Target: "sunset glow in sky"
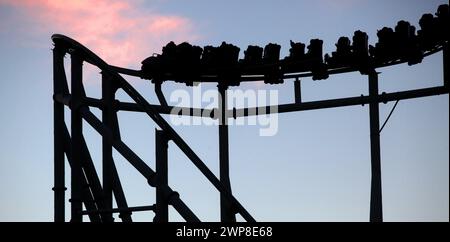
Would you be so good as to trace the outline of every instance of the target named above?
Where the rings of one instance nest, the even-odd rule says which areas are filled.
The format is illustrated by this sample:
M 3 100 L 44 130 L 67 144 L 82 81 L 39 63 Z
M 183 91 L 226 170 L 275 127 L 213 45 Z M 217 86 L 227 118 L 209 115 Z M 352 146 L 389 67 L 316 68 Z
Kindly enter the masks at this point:
M 169 41 L 188 42 L 199 46 L 218 45 L 223 41 L 239 46 L 242 55 L 247 46 L 277 43 L 282 46 L 281 57 L 288 54 L 290 40 L 308 43 L 311 38 L 324 39 L 324 53 L 334 52 L 337 39 L 341 36 L 351 37 L 356 29 L 368 32 L 370 44 L 377 42 L 376 31 L 385 26 L 394 27 L 398 21 L 404 19 L 417 26 L 422 13 L 435 13 L 438 6 L 449 1 L 437 0 L 288 0 L 284 1 L 256 0 L 213 1 L 209 0 L 126 0 L 0 0 L 0 221 L 53 221 L 53 154 L 52 49 L 51 34 L 58 33 L 66 35 L 85 45 L 109 64 L 139 69 L 143 59 L 160 51 Z M 278 134 L 272 137 L 259 137 L 257 126 L 230 127 L 230 167 L 232 190 L 236 197 L 258 221 L 368 221 L 370 193 L 370 142 L 368 105 L 278 115 Z M 384 217 L 386 221 L 449 221 L 449 99 L 448 94 L 412 100 L 401 101 L 381 136 L 382 173 Z M 219 194 L 179 150 L 171 144 L 169 154 L 169 183 L 200 219 L 206 221 L 218 221 L 220 217 Z M 403 65 L 380 69 L 380 92 L 391 92 L 442 85 L 442 53 L 425 58 L 422 64 L 411 66 Z M 307 78 L 302 81 L 302 99 L 308 101 L 367 95 L 367 76 L 351 73 L 331 77 L 327 80 L 315 82 Z M 122 139 L 150 166 L 154 168 L 154 124 L 143 114 L 119 112 Z M 174 127 L 214 173 L 218 176 L 218 127 L 193 126 L 186 127 Z M 154 189 L 118 154 L 113 154 L 130 206 L 143 206 L 155 203 Z M 278 90 L 280 103 L 292 103 L 294 94 L 292 80 L 286 80 L 284 85 L 241 84 L 242 90 Z M 100 76 L 97 69 L 86 64 L 85 84 L 88 96 L 99 98 L 101 94 Z M 101 137 L 85 124 L 85 136 L 97 168 L 101 171 Z M 130 77 L 130 82 L 152 103 L 158 103 L 150 81 Z M 167 98 L 175 90 L 193 90 L 183 85 L 170 82 L 162 86 Z M 138 221 L 153 221 L 153 212 L 133 213 L 133 218 Z M 394 103 L 380 104 L 380 122 L 384 121 Z M 170 220 L 183 220 L 171 209 Z M 216 89 L 215 84 L 204 84 L 204 90 Z M 120 90 L 117 99 L 130 101 Z M 71 184 L 67 168 L 66 185 Z
M 62 32 L 88 46 L 106 60 L 122 66 L 126 66 L 145 57 L 147 53 L 160 50 L 161 46 L 170 40 L 181 41 L 191 41 L 198 38 L 193 32 L 193 26 L 189 19 L 173 15 L 164 15 L 156 13 L 150 9 L 146 10 L 141 9 L 137 3 L 117 0 L 101 0 L 97 1 L 81 0 L 71 1 L 49 0 L 26 0 L 22 1 L 6 0 L 1 0 L 0 4 L 4 7 L 11 8 L 15 16 L 3 23 L 6 30 L 13 31 L 13 29 L 34 38 L 43 34 L 48 34 L 50 30 L 54 32 Z M 16 29 L 17 20 L 25 22 L 20 28 Z

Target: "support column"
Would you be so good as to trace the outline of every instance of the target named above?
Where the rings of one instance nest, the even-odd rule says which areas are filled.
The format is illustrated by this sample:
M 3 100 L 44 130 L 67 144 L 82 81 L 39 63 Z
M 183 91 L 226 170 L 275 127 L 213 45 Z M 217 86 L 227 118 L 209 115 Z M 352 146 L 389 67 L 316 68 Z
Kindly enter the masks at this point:
M 374 71 L 369 74 L 369 97 L 372 97 L 372 101 L 369 103 L 370 127 L 371 158 L 371 189 L 370 212 L 370 222 L 383 222 L 382 207 L 382 193 L 381 170 L 380 140 L 379 129 L 379 104 L 376 98 L 378 95 L 378 74 Z
M 53 189 L 54 193 L 54 222 L 65 222 L 65 168 L 64 145 L 64 104 L 54 100 L 54 117 L 53 115 L 54 121 L 54 185 Z M 56 46 L 53 50 L 53 95 L 64 94 L 63 82 L 66 82 L 64 70 L 64 52 Z
M 218 88 L 219 94 L 219 110 L 220 114 L 219 133 L 219 155 L 220 181 L 225 188 L 231 195 L 231 187 L 229 175 L 229 154 L 228 133 L 228 129 L 227 104 L 227 87 L 219 84 Z M 221 222 L 236 222 L 235 213 L 233 209 L 232 204 L 225 196 L 221 194 L 220 200 L 221 206 Z
M 450 76 L 449 71 L 449 61 L 448 44 L 447 42 L 444 46 L 443 53 L 443 69 L 444 85 L 448 90 L 449 86 L 449 80 Z
M 295 98 L 295 103 L 298 104 L 302 103 L 301 90 L 301 83 L 299 79 L 297 77 L 296 80 L 294 82 Z
M 82 148 L 82 118 L 80 112 L 80 108 L 83 102 L 82 65 L 83 61 L 79 55 L 75 52 L 71 53 L 71 89 L 72 93 L 71 108 L 71 133 L 72 137 L 71 148 L 72 153 L 71 154 L 72 163 L 71 172 L 71 222 L 82 222 L 82 179 L 83 175 L 81 162 Z
M 155 160 L 156 164 L 156 206 L 154 222 L 163 223 L 168 222 L 169 218 L 169 205 L 166 197 L 164 192 L 162 188 L 168 186 L 168 139 L 164 131 L 160 130 L 155 130 L 155 134 L 156 158 Z
M 102 167 L 103 177 L 104 206 L 104 211 L 112 211 L 113 205 L 113 186 L 115 177 L 114 176 L 113 152 L 112 145 L 104 136 L 102 139 L 102 147 L 103 163 Z M 108 75 L 103 72 L 102 75 L 102 99 L 103 103 L 102 110 L 102 121 L 104 125 L 112 130 L 114 136 L 116 135 L 114 130 L 116 130 L 114 126 L 115 124 L 114 120 L 115 114 L 114 104 L 115 96 L 116 89 L 112 78 Z M 114 221 L 112 212 L 107 212 L 102 214 L 103 222 L 112 222 Z

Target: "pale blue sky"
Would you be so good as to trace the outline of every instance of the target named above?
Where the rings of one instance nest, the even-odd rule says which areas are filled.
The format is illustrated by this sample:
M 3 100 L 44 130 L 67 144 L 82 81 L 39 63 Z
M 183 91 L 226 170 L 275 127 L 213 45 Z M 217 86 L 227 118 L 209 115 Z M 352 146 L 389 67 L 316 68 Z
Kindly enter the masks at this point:
M 236 197 L 258 221 L 368 221 L 370 192 L 370 154 L 368 105 L 284 114 L 279 114 L 279 133 L 272 137 L 258 137 L 258 126 L 230 127 L 230 167 L 232 188 Z M 81 31 L 72 26 L 45 22 L 49 14 L 29 12 L 28 5 L 13 4 L 0 0 L 0 111 L 0 221 L 51 221 L 53 217 L 53 199 L 52 72 L 51 33 L 77 34 Z M 394 27 L 398 20 L 405 19 L 417 26 L 422 13 L 435 12 L 439 4 L 449 2 L 436 0 L 378 0 L 254 1 L 155 1 L 130 1 L 129 5 L 138 8 L 132 13 L 176 17 L 188 22 L 188 30 L 180 30 L 182 34 L 161 32 L 162 40 L 138 27 L 133 28 L 132 34 L 122 31 L 125 36 L 134 40 L 148 36 L 151 48 L 141 53 L 125 53 L 129 56 L 147 56 L 160 49 L 166 38 L 186 39 L 197 45 L 216 45 L 225 40 L 244 49 L 250 44 L 264 45 L 270 42 L 282 44 L 282 56 L 288 54 L 289 40 L 308 42 L 312 38 L 324 39 L 324 50 L 329 53 L 340 36 L 352 36 L 354 31 L 360 29 L 368 33 L 372 44 L 376 42 L 376 30 L 386 26 Z M 386 221 L 449 221 L 449 102 L 448 95 L 401 101 L 381 136 L 382 173 L 384 217 Z M 219 221 L 219 194 L 181 152 L 172 144 L 169 155 L 169 182 L 201 220 Z M 401 65 L 380 70 L 380 92 L 387 92 L 442 85 L 442 55 L 439 53 L 424 60 L 422 64 L 414 66 Z M 308 78 L 303 81 L 303 98 L 310 101 L 367 94 L 367 78 L 356 73 L 333 76 L 326 81 L 314 82 Z M 122 137 L 150 166 L 154 167 L 154 125 L 146 115 L 119 112 Z M 174 127 L 214 173 L 218 175 L 218 127 Z M 130 206 L 154 204 L 154 191 L 124 159 L 116 155 L 116 163 Z M 101 167 L 101 138 L 86 124 L 85 135 L 97 168 Z M 293 101 L 293 83 L 287 80 L 285 85 L 263 87 L 253 84 L 240 85 L 245 89 L 279 89 L 280 104 Z M 131 82 L 152 101 L 156 102 L 150 82 L 135 79 Z M 100 92 L 99 77 L 91 71 L 88 77 L 91 81 L 86 86 L 88 94 L 98 97 Z M 141 60 L 115 59 L 110 57 L 108 61 L 120 60 L 128 66 L 139 69 Z M 144 212 L 133 215 L 136 220 L 152 221 L 154 213 Z M 383 122 L 393 104 L 380 104 L 380 118 Z M 163 88 L 167 94 L 183 85 L 168 83 Z M 171 220 L 180 220 L 179 215 L 172 209 L 170 214 Z M 128 100 L 120 92 L 119 99 Z M 46 9 L 36 7 L 38 12 Z M 99 32 L 99 38 L 106 36 Z M 136 44 L 146 43 L 144 39 Z

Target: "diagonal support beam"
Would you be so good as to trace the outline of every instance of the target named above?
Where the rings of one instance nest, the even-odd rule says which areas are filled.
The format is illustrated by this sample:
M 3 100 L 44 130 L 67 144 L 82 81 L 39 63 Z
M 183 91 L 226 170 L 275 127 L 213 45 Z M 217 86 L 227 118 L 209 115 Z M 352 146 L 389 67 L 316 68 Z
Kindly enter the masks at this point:
M 102 186 L 91 157 L 84 137 L 83 136 L 82 145 L 82 167 L 86 177 L 86 184 L 89 184 L 90 189 L 93 196 L 92 200 L 95 202 L 98 209 L 104 210 L 104 198 Z M 127 210 L 128 207 L 124 192 L 115 166 L 113 166 L 113 176 L 115 177 L 113 185 L 113 193 L 116 199 L 117 204 L 118 208 L 122 211 L 119 216 L 124 222 L 132 222 L 131 215 Z M 71 153 L 70 140 L 71 140 L 70 135 L 66 127 L 64 125 L 64 150 L 69 158 Z
M 113 132 L 107 127 L 86 107 L 82 107 L 80 110 L 82 117 L 101 135 L 106 138 L 107 141 L 140 173 L 145 177 L 150 185 L 154 187 L 156 180 L 156 173 L 141 159 L 124 143 L 119 139 L 114 139 Z M 191 222 L 201 222 L 196 216 L 179 197 L 178 193 L 174 192 L 169 186 L 164 186 L 160 189 L 164 191 L 164 195 L 169 202 L 180 214 L 186 221 Z
M 88 187 L 90 190 L 89 194 L 92 194 L 92 197 L 89 197 L 88 200 L 92 200 L 95 204 L 95 208 L 102 209 L 103 207 L 103 190 L 99 179 L 94 166 L 83 136 L 82 141 L 82 168 L 84 172 L 85 176 L 85 182 L 83 182 L 83 187 Z M 71 158 L 72 156 L 71 143 L 71 139 L 70 135 L 66 126 L 64 125 L 63 139 L 64 139 L 63 145 L 69 161 L 69 163 L 72 167 L 72 162 Z M 90 217 L 91 221 L 94 220 Z M 101 221 L 101 216 L 99 218 Z
M 90 173 L 86 171 L 87 169 L 84 170 L 84 175 L 81 180 L 82 193 L 83 201 L 85 205 L 88 210 L 96 210 L 101 208 L 98 204 L 99 199 L 101 200 L 102 196 L 101 193 L 99 194 L 96 188 L 95 182 L 90 183 L 89 181 Z M 65 131 L 63 135 L 63 140 L 64 138 L 63 144 L 65 153 L 67 157 L 68 162 L 71 167 L 73 166 L 72 156 L 71 143 L 71 139 L 66 126 L 64 124 L 64 129 Z M 95 222 L 100 222 L 103 220 L 99 214 L 90 214 L 89 217 L 90 221 Z M 85 156 L 84 151 L 82 156 Z
M 149 103 L 122 77 L 116 73 L 119 82 L 123 90 L 146 112 L 149 117 L 153 119 L 156 124 L 169 135 L 171 139 L 189 158 L 193 163 L 202 173 L 216 188 L 227 199 L 233 204 L 237 212 L 239 212 L 244 219 L 249 222 L 255 222 L 255 219 L 248 212 L 239 202 L 226 188 L 220 181 L 197 155 L 188 145 L 176 132 L 162 117 L 157 111 L 153 109 Z
M 126 199 L 120 180 L 119 175 L 115 166 L 114 162 L 113 161 L 112 166 L 113 184 L 113 193 L 119 210 L 121 208 L 121 212 L 119 214 L 119 219 L 120 217 L 123 222 L 132 222 L 131 214 L 132 213 L 125 210 L 129 208 Z

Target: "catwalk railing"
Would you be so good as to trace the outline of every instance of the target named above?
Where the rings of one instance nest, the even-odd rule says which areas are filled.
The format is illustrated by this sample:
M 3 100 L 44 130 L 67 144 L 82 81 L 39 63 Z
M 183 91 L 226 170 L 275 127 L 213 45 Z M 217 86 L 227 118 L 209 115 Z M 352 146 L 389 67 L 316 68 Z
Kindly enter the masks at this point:
M 220 122 L 219 128 L 220 178 L 216 177 L 200 158 L 160 114 L 170 114 L 174 107 L 182 111 L 176 115 L 201 115 L 205 110 L 196 108 L 168 106 L 164 100 L 160 84 L 155 84 L 155 93 L 161 103 L 160 105 L 151 104 L 130 84 L 119 74 L 142 77 L 141 71 L 112 66 L 108 64 L 84 46 L 72 39 L 58 34 L 51 36 L 55 45 L 53 50 L 54 102 L 54 220 L 60 222 L 65 220 L 65 156 L 70 166 L 71 188 L 70 200 L 71 208 L 70 219 L 74 222 L 80 222 L 85 214 L 94 222 L 113 222 L 113 213 L 118 213 L 123 222 L 132 222 L 132 212 L 152 210 L 155 214 L 154 222 L 168 222 L 168 205 L 172 206 L 186 221 L 201 221 L 182 200 L 177 192 L 170 188 L 167 183 L 167 150 L 169 141 L 173 141 L 221 194 L 221 221 L 236 221 L 235 215 L 239 214 L 248 222 L 256 221 L 232 194 L 228 172 L 228 128 L 225 122 Z M 382 221 L 382 191 L 381 186 L 379 104 L 406 99 L 445 94 L 449 94 L 448 53 L 448 43 L 429 52 L 425 56 L 443 51 L 444 82 L 442 86 L 379 94 L 378 85 L 378 74 L 374 71 L 369 74 L 369 95 L 317 101 L 305 102 L 301 100 L 301 84 L 299 78 L 311 76 L 311 73 L 292 73 L 284 74 L 283 79 L 295 79 L 295 99 L 294 103 L 277 105 L 276 112 L 281 113 L 369 104 L 371 144 L 371 182 L 370 221 Z M 117 111 L 145 112 L 159 128 L 156 132 L 156 171 L 151 168 L 130 148 L 121 140 Z M 140 174 L 146 178 L 149 185 L 156 188 L 156 204 L 136 207 L 128 206 L 113 158 L 113 149 L 123 156 Z M 100 180 L 83 135 L 83 119 L 102 136 L 102 182 Z M 102 99 L 97 99 L 86 96 L 82 80 L 83 62 L 87 62 L 98 67 L 101 71 L 102 79 Z M 223 119 L 258 115 L 261 109 L 266 115 L 273 110 L 270 106 L 254 108 L 228 109 L 224 97 L 222 101 L 217 109 L 205 111 L 220 112 Z M 71 84 L 70 93 L 64 65 L 64 58 L 68 53 L 71 59 Z M 115 94 L 121 88 L 134 102 L 122 102 L 115 99 Z M 71 121 L 70 134 L 64 118 L 64 106 L 70 107 Z M 357 71 L 354 67 L 328 70 L 329 75 Z M 259 81 L 265 76 L 242 76 L 240 81 Z M 102 112 L 102 120 L 98 119 L 89 108 L 99 108 Z M 218 92 L 226 98 L 227 87 L 219 84 Z M 202 77 L 201 81 L 208 82 L 217 81 L 217 76 Z M 400 60 L 382 66 L 401 64 Z M 113 194 L 118 207 L 113 209 Z M 84 203 L 86 210 L 81 209 Z

